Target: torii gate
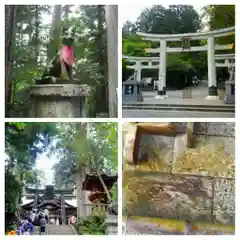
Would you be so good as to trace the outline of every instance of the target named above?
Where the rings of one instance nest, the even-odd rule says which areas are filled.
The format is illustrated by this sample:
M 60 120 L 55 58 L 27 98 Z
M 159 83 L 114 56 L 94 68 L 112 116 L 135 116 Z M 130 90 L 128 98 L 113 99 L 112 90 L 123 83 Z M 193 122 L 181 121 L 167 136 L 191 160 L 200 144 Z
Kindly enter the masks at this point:
M 136 73 L 136 79 L 140 84 L 141 80 L 141 71 L 144 69 L 158 69 L 159 67 L 159 57 L 138 57 L 126 56 L 122 56 L 123 59 L 127 59 L 125 60 L 132 63 L 136 63 L 134 65 L 130 65 L 126 66 L 128 69 L 134 69 L 134 70 Z M 144 64 L 144 65 L 141 63 L 147 63 L 147 65 Z
M 226 67 L 230 68 L 235 67 L 235 54 L 217 54 L 219 55 L 215 55 L 215 60 L 218 60 L 216 61 L 220 60 L 220 61 L 224 60 L 224 63 L 216 63 L 216 67 Z
M 206 99 L 209 100 L 218 100 L 217 84 L 216 75 L 215 50 L 225 50 L 233 48 L 233 44 L 225 45 L 215 45 L 215 38 L 235 34 L 235 27 L 226 28 L 207 32 L 194 33 L 174 34 L 151 34 L 138 32 L 137 35 L 141 36 L 145 40 L 156 42 L 160 42 L 160 48 L 152 49 L 144 49 L 148 53 L 159 53 L 159 79 L 158 81 L 159 85 L 157 94 L 156 99 L 164 99 L 169 97 L 166 94 L 166 55 L 168 51 L 172 53 L 177 52 L 185 52 L 204 51 L 208 51 L 208 83 L 209 93 Z M 190 47 L 190 40 L 205 40 L 207 39 L 207 45 Z M 174 48 L 167 47 L 167 42 L 171 42 L 174 41 L 182 41 L 182 47 Z

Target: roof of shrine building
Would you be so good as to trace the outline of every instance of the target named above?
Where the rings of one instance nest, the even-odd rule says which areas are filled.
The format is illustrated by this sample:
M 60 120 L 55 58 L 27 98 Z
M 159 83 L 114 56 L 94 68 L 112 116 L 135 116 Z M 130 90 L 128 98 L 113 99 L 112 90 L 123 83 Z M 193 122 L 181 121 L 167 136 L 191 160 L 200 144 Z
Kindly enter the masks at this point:
M 103 187 L 100 181 L 98 176 L 94 174 L 87 174 L 83 183 L 83 190 L 92 191 L 97 190 L 101 192 L 105 192 L 104 191 Z M 108 189 L 111 189 L 117 180 L 118 176 L 117 175 L 113 176 L 110 176 L 105 174 L 101 174 L 101 176 L 104 182 Z
M 65 198 L 65 202 L 67 206 L 67 207 L 71 207 L 73 208 L 77 207 L 77 201 L 75 197 L 72 199 L 66 200 Z M 35 200 L 30 199 L 22 198 L 22 202 L 21 206 L 24 207 L 26 206 L 27 207 L 29 206 L 30 207 L 32 203 L 33 205 L 34 201 Z M 51 199 L 49 202 L 50 204 Z
M 72 194 L 74 192 L 74 188 L 70 189 L 55 189 L 53 185 L 48 185 L 43 189 L 39 189 L 27 187 L 25 188 L 26 192 L 31 194 L 35 194 L 36 192 L 40 194 L 44 194 L 46 190 L 51 189 L 53 189 L 54 193 L 57 194 L 62 194 L 60 193 L 67 194 Z

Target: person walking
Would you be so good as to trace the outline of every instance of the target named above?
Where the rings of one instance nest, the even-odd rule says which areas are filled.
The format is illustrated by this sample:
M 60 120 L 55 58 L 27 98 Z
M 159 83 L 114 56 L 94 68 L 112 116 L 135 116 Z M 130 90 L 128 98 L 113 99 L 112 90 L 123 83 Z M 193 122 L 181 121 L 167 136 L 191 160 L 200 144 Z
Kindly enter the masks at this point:
M 35 222 L 34 221 L 36 217 L 36 211 L 34 208 L 30 213 L 31 222 Z
M 40 229 L 40 235 L 45 235 L 46 228 L 46 224 L 47 222 L 44 216 L 44 214 L 40 213 L 39 215 Z
M 31 222 L 29 218 L 28 220 L 24 221 L 24 222 L 21 227 L 20 230 L 20 231 L 22 235 L 27 235 L 24 233 L 29 232 L 26 234 L 31 235 L 34 233 L 34 226 Z
M 44 209 L 44 213 L 47 224 L 49 224 L 49 213 L 48 209 Z

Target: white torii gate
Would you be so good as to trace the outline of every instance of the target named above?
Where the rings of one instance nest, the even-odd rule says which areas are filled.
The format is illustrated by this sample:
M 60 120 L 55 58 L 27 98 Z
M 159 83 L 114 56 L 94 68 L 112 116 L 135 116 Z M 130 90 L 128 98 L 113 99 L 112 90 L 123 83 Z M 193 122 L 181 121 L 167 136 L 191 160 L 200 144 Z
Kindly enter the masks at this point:
M 141 71 L 144 69 L 158 69 L 159 67 L 159 57 L 138 57 L 126 56 L 122 56 L 123 59 L 127 59 L 125 60 L 132 63 L 134 63 L 136 64 L 125 66 L 129 69 L 134 69 L 134 70 L 136 73 L 136 79 L 140 84 L 141 80 Z M 141 63 L 147 63 L 147 65 L 144 64 L 144 65 Z M 153 64 L 153 63 L 157 63 L 158 64 Z
M 233 67 L 235 67 L 235 54 L 217 54 L 219 55 L 215 55 L 215 60 L 217 61 L 221 60 L 219 61 L 223 61 L 224 59 L 224 62 L 220 63 L 218 63 L 220 62 L 216 63 L 216 67 L 228 67 L 229 69 Z
M 141 80 L 141 71 L 145 69 L 159 69 L 159 57 L 141 57 L 129 56 L 123 55 L 122 58 L 131 63 L 135 63 L 135 64 L 125 66 L 129 69 L 133 69 L 136 73 L 136 79 L 140 84 Z M 225 60 L 225 63 L 216 63 L 216 67 L 228 67 L 235 66 L 235 63 L 230 62 L 229 60 L 233 60 L 235 58 L 235 54 L 223 54 L 219 55 L 215 55 L 215 59 L 218 60 Z M 215 50 L 222 50 L 229 49 L 229 45 L 215 45 Z M 179 52 L 179 48 L 167 48 L 167 52 Z M 197 47 L 194 47 L 194 51 L 195 50 L 200 48 L 205 51 L 207 50 L 207 45 L 203 46 Z M 151 52 L 153 52 L 156 50 L 154 49 L 151 50 L 155 50 Z M 143 63 L 147 63 L 148 64 L 143 64 Z M 160 83 L 159 80 L 158 83 Z
M 160 42 L 160 48 L 152 49 L 146 49 L 146 52 L 151 53 L 160 53 L 159 60 L 159 84 L 158 93 L 156 97 L 157 99 L 161 99 L 168 98 L 166 94 L 166 56 L 167 52 L 181 52 L 204 51 L 208 51 L 208 80 L 209 94 L 205 99 L 212 100 L 218 100 L 217 84 L 216 75 L 215 50 L 233 49 L 233 44 L 225 45 L 215 45 L 215 38 L 235 34 L 235 27 L 230 27 L 228 28 L 222 29 L 206 32 L 195 33 L 175 34 L 151 34 L 138 32 L 137 35 L 141 36 L 145 40 L 156 42 Z M 207 45 L 203 46 L 198 46 L 190 47 L 190 40 L 203 40 L 207 38 Z M 186 45 L 181 48 L 171 48 L 167 47 L 167 43 L 172 41 L 182 41 L 183 44 Z

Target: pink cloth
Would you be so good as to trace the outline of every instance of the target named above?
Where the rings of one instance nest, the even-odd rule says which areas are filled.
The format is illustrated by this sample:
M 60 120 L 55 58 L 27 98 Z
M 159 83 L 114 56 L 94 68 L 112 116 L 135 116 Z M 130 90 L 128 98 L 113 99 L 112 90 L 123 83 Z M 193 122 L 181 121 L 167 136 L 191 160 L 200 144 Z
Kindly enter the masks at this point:
M 62 60 L 66 63 L 71 66 L 74 64 L 74 60 L 73 47 L 71 46 L 63 46 L 61 50 L 61 60 Z

